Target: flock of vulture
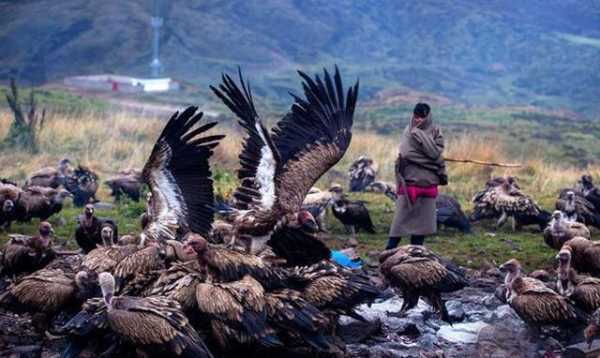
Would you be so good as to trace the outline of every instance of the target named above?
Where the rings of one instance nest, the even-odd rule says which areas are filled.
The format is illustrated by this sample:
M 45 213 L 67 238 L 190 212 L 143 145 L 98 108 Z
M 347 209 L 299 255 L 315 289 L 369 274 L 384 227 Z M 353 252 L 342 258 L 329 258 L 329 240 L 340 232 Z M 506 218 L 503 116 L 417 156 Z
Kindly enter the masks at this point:
M 240 183 L 230 203 L 216 203 L 209 160 L 223 135 L 207 133 L 218 123 L 206 123 L 195 106 L 172 115 L 158 139 L 142 171 L 129 170 L 106 182 L 117 198 L 123 194 L 139 201 L 142 184 L 150 188 L 139 234 L 119 236 L 116 221 L 96 216 L 94 204 L 98 177 L 88 168 L 71 169 L 68 161 L 62 161 L 57 169 L 44 169 L 32 176 L 23 188 L 5 180 L 0 186 L 3 224 L 40 218 L 39 232 L 36 236 L 13 235 L 2 251 L 1 264 L 0 308 L 31 315 L 34 327 L 42 335 L 67 337 L 63 357 L 97 356 L 206 357 L 243 354 L 287 354 L 344 356 L 345 346 L 335 332 L 340 314 L 364 321 L 356 308 L 383 298 L 383 288 L 365 270 L 352 270 L 331 260 L 332 252 L 317 234 L 326 229 L 322 218 L 326 206 L 354 234 L 358 231 L 375 232 L 364 202 L 349 201 L 338 184 L 323 192 L 312 186 L 344 156 L 350 142 L 359 83 L 344 89 L 338 68 L 335 73 L 312 77 L 300 72 L 304 96 L 294 96 L 290 111 L 269 131 L 255 109 L 251 89 L 240 74 L 237 82 L 226 74 L 213 92 L 235 114 L 247 135 L 243 144 L 238 175 Z M 552 285 L 522 274 L 519 262 L 513 259 L 501 266 L 507 273 L 502 297 L 532 328 L 547 325 L 570 326 L 591 322 L 585 334 L 591 340 L 600 324 L 592 313 L 600 307 L 600 275 L 599 245 L 591 240 L 586 225 L 597 225 L 596 190 L 588 177 L 584 177 L 579 187 L 561 193 L 557 212 L 548 215 L 533 200 L 521 192 L 514 178 L 492 179 L 474 199 L 476 219 L 497 217 L 499 226 L 511 216 L 518 226 L 544 223 L 546 243 L 559 250 L 558 281 Z M 388 285 L 402 292 L 402 315 L 415 306 L 421 297 L 431 304 L 443 320 L 452 323 L 442 296 L 470 285 L 465 270 L 423 246 L 407 245 L 381 253 L 379 270 Z M 84 208 L 74 235 L 81 253 L 67 255 L 55 248 L 52 225 L 45 220 L 60 208 L 65 197 Z M 362 157 L 350 169 L 351 189 L 377 191 L 395 199 L 395 191 L 387 184 L 374 181 L 373 161 Z M 438 222 L 469 232 L 470 223 L 454 198 L 443 195 L 438 201 Z

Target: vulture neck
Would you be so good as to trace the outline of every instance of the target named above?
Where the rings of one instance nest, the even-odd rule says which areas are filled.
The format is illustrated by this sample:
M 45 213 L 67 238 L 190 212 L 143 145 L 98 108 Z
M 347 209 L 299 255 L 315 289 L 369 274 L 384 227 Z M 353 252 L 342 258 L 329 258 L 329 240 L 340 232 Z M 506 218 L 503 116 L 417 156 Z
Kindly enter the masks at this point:
M 557 283 L 557 287 L 559 294 L 566 297 L 570 296 L 573 292 L 574 288 L 573 284 L 573 280 L 575 274 L 574 270 L 570 269 L 570 263 L 560 263 Z

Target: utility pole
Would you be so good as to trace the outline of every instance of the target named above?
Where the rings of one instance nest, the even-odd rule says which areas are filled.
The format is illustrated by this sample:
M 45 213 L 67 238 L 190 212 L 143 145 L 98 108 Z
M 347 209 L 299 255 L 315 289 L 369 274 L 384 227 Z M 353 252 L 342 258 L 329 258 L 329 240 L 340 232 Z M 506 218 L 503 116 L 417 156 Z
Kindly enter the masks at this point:
M 152 70 L 152 77 L 159 77 L 161 72 L 161 65 L 159 57 L 160 51 L 160 30 L 163 24 L 163 19 L 161 16 L 161 0 L 154 0 L 154 8 L 153 15 L 151 19 L 151 24 L 153 31 L 153 58 L 150 66 Z

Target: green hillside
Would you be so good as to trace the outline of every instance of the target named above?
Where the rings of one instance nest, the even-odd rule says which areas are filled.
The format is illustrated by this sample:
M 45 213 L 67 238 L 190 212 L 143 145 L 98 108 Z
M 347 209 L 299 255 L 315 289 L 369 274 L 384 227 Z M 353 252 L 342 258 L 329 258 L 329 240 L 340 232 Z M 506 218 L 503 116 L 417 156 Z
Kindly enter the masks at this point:
M 567 109 L 590 118 L 600 115 L 600 5 L 597 1 L 529 0 L 525 2 L 476 0 L 447 2 L 431 0 L 407 2 L 389 0 L 281 1 L 180 1 L 166 1 L 161 56 L 165 66 L 165 74 L 196 85 L 205 93 L 207 84 L 216 82 L 221 70 L 233 70 L 239 64 L 253 80 L 257 95 L 263 95 L 276 105 L 280 105 L 288 89 L 296 89 L 298 81 L 292 71 L 297 68 L 314 70 L 323 65 L 340 64 L 349 75 L 361 77 L 363 99 L 371 98 L 387 88 L 404 87 L 444 96 L 453 102 L 475 105 L 533 105 L 537 107 Z M 109 72 L 148 75 L 151 52 L 150 20 L 152 0 L 90 2 L 82 0 L 34 0 L 30 1 L 0 1 L 0 80 L 12 76 L 38 84 L 72 75 Z

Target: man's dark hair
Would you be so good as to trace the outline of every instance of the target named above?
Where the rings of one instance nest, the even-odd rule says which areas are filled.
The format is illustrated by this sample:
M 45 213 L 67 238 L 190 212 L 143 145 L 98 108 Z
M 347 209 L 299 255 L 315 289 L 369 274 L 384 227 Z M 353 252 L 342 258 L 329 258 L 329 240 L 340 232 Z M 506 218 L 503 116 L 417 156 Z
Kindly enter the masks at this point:
M 414 112 L 413 112 L 415 117 L 422 118 L 426 118 L 429 114 L 431 109 L 429 105 L 425 103 L 419 103 L 415 105 Z

